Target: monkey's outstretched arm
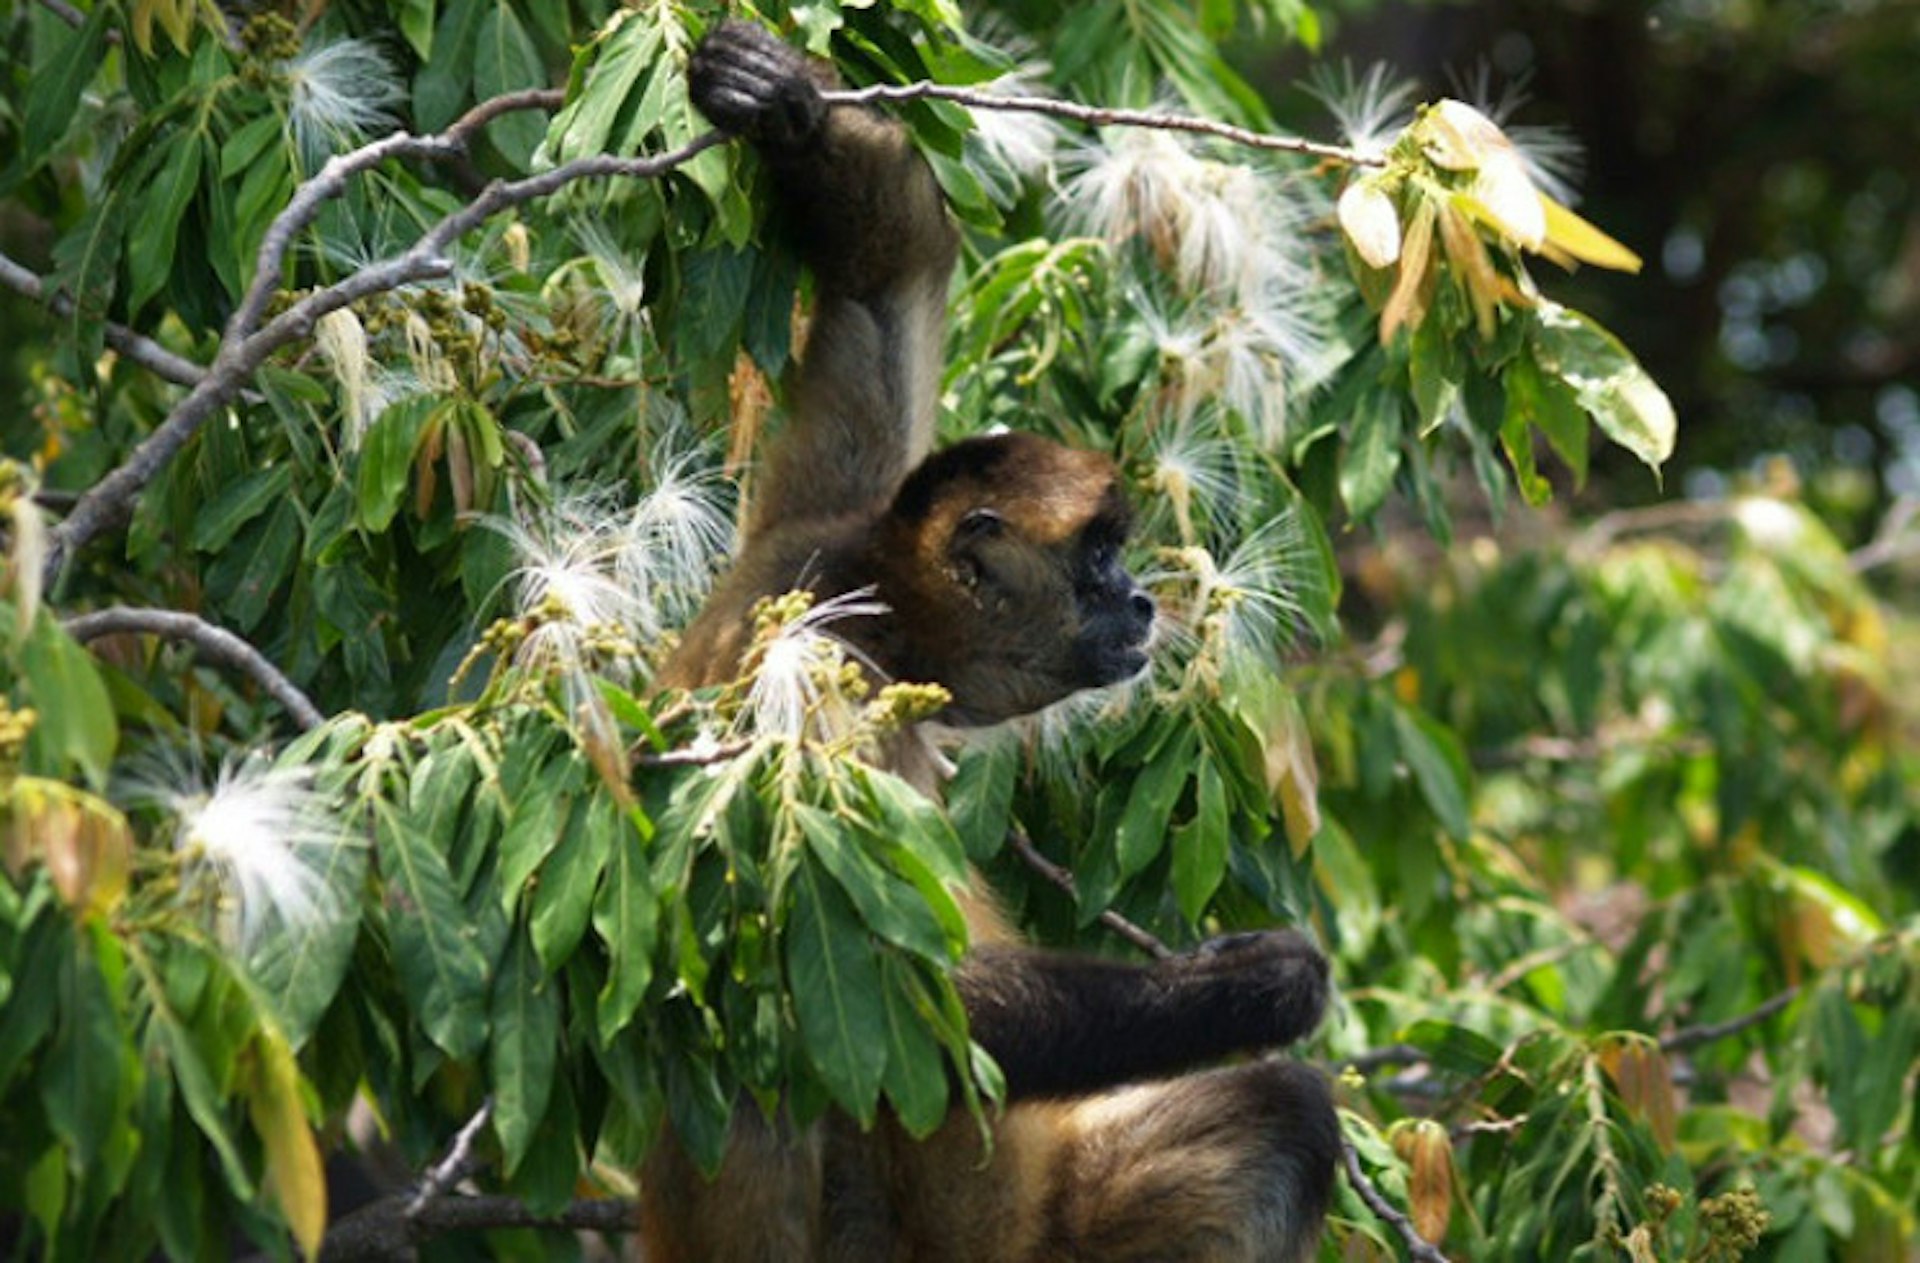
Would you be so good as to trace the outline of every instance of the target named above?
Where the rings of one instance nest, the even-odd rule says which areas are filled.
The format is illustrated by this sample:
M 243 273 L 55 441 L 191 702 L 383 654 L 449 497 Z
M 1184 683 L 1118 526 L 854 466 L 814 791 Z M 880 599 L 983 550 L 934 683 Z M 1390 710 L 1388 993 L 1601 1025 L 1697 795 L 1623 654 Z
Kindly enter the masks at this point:
M 829 105 L 819 96 L 831 73 L 756 25 L 728 22 L 711 32 L 694 54 L 688 70 L 693 101 L 715 125 L 751 140 L 775 176 L 779 221 L 814 274 L 818 298 L 792 399 L 792 414 L 767 455 L 746 529 L 749 540 L 772 523 L 847 513 L 885 502 L 930 447 L 944 338 L 946 292 L 959 241 L 935 181 L 899 123 L 862 107 Z
M 1288 930 L 1215 939 L 1192 954 L 1143 965 L 1015 947 L 976 947 L 955 975 L 976 1041 L 994 1056 L 1005 1074 L 1009 1098 L 1075 1095 L 1188 1070 L 1232 1053 L 1283 1046 L 1313 1031 L 1328 998 L 1326 958 L 1302 936 Z

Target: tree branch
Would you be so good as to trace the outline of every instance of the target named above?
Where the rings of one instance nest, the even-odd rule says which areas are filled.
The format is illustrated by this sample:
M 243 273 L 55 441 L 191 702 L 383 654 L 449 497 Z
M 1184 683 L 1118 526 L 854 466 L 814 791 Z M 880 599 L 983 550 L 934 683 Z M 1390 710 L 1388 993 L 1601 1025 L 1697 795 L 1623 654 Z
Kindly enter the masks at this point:
M 174 384 L 192 387 L 206 375 L 205 368 L 170 351 L 156 342 L 119 324 L 108 322 L 104 326 L 106 343 L 127 358 Z M 60 319 L 70 318 L 74 310 L 72 300 L 64 293 L 49 290 L 44 279 L 0 251 L 0 284 L 44 306 Z
M 1349 1183 L 1371 1212 L 1398 1235 L 1407 1249 L 1410 1257 L 1420 1263 L 1450 1263 L 1445 1254 L 1422 1237 L 1408 1216 L 1391 1204 L 1371 1181 L 1360 1164 L 1357 1152 L 1343 1132 L 1341 1138 L 1341 1158 Z
M 1350 148 L 1258 132 L 1204 118 L 1133 109 L 1097 107 L 1041 96 L 997 93 L 922 81 L 901 85 L 876 85 L 862 89 L 822 93 L 827 101 L 842 103 L 894 102 L 933 99 L 955 102 L 971 108 L 1035 113 L 1096 126 L 1120 126 L 1192 132 L 1207 135 L 1246 147 L 1301 155 L 1353 166 L 1385 166 L 1385 157 L 1367 155 Z
M 418 1217 L 407 1216 L 408 1195 L 399 1193 L 368 1204 L 329 1227 L 318 1256 L 322 1263 L 377 1263 L 412 1257 L 415 1245 L 452 1231 L 518 1228 L 626 1233 L 638 1226 L 639 1210 L 632 1201 L 617 1198 L 577 1200 L 551 1216 L 535 1215 L 520 1199 L 505 1195 L 462 1195 L 441 1198 L 426 1206 Z
M 405 1207 L 404 1218 L 410 1222 L 418 1222 L 445 1190 L 470 1174 L 477 1166 L 472 1153 L 474 1141 L 491 1118 L 492 1103 L 489 1097 L 468 1121 L 459 1129 L 443 1161 L 429 1170 L 418 1191 Z
M 233 633 L 182 611 L 125 607 L 112 607 L 64 619 L 63 628 L 83 644 L 112 634 L 151 634 L 188 643 L 202 656 L 214 664 L 235 670 L 253 679 L 288 712 L 303 731 L 324 723 L 324 717 L 311 700 L 257 649 Z
M 1794 985 L 1771 997 L 1750 1011 L 1718 1023 L 1704 1024 L 1680 1028 L 1660 1038 L 1659 1046 L 1663 1052 L 1681 1051 L 1734 1035 L 1765 1021 L 1790 1005 L 1800 994 L 1800 986 Z
M 1007 842 L 1029 867 L 1070 896 L 1077 898 L 1076 884 L 1072 872 L 1043 856 L 1024 830 L 1016 827 L 1008 830 Z M 1165 959 L 1175 954 L 1161 939 L 1109 908 L 1097 916 L 1100 923 L 1155 958 Z

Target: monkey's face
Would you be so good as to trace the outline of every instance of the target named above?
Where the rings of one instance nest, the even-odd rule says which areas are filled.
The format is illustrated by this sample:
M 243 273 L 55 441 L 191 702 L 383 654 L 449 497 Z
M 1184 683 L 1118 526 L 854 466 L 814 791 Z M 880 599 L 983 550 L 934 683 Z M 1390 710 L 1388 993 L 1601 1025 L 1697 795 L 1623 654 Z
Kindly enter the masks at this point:
M 934 457 L 908 480 L 892 515 L 896 531 L 906 535 L 919 562 L 910 583 L 886 584 L 902 639 L 901 665 L 913 675 L 945 685 L 955 698 L 946 719 L 962 724 L 988 724 L 1035 712 L 1081 690 L 1119 683 L 1144 671 L 1156 607 L 1122 562 L 1129 517 L 1108 459 L 1023 435 L 1008 434 L 959 444 Z

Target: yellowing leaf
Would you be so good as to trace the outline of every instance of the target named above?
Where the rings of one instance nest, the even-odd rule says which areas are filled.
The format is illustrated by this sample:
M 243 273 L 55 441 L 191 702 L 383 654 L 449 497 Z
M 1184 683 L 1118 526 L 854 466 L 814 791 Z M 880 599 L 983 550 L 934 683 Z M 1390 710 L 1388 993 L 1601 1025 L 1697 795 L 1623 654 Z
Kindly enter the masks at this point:
M 1473 195 L 1483 213 L 1503 235 L 1529 249 L 1537 249 L 1546 237 L 1548 222 L 1543 200 L 1516 154 L 1508 153 L 1492 158 L 1482 164 L 1474 182 Z
M 1418 327 L 1426 313 L 1424 282 L 1428 274 L 1431 262 L 1433 228 L 1437 209 L 1433 200 L 1422 197 L 1417 200 L 1399 256 L 1399 277 L 1381 313 L 1380 334 L 1382 343 L 1390 343 L 1401 326 Z
M 250 1046 L 253 1056 L 251 1081 L 248 1085 L 249 1115 L 266 1151 L 268 1185 L 302 1253 L 309 1258 L 317 1256 L 327 1221 L 327 1201 L 323 1163 L 301 1100 L 300 1078 L 291 1047 L 277 1032 L 262 1030 Z
M 1351 183 L 1341 195 L 1337 204 L 1337 214 L 1341 227 L 1359 255 L 1371 268 L 1389 268 L 1401 255 L 1401 233 L 1398 214 L 1392 199 L 1375 180 L 1362 178 Z
M 1460 211 L 1451 206 L 1442 210 L 1439 216 L 1440 235 L 1447 255 L 1475 313 L 1477 330 L 1482 339 L 1492 339 L 1497 329 L 1496 315 L 1500 294 L 1498 277 L 1484 244 Z M 1456 195 L 1455 204 L 1464 204 L 1470 209 L 1478 206 L 1476 199 Z
M 20 777 L 14 780 L 0 804 L 0 842 L 7 872 L 17 877 L 31 861 L 43 863 L 63 903 L 83 914 L 104 915 L 116 909 L 126 892 L 134 842 L 122 813 L 94 795 L 56 781 L 33 777 Z
M 1643 263 L 1638 255 L 1568 208 L 1543 195 L 1539 198 L 1545 214 L 1545 242 L 1575 259 L 1610 269 L 1638 273 Z
M 1453 1157 L 1450 1138 L 1445 1128 L 1432 1120 L 1420 1120 L 1392 1129 L 1390 1136 L 1393 1150 L 1408 1166 L 1408 1197 L 1411 1216 L 1420 1235 L 1428 1241 L 1437 1242 L 1444 1239 L 1450 1217 L 1453 1183 Z

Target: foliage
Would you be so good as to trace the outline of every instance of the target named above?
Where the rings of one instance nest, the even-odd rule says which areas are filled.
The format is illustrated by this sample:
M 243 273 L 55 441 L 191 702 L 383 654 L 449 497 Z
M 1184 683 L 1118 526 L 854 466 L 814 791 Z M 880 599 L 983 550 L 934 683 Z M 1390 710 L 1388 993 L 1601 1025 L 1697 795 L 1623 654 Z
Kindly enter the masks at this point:
M 1410 505 L 1444 542 L 1470 478 L 1494 507 L 1545 499 L 1552 459 L 1583 475 L 1593 428 L 1658 468 L 1674 438 L 1666 399 L 1612 334 L 1542 295 L 1525 252 L 1626 267 L 1627 251 L 1541 193 L 1502 130 L 1457 100 L 1394 119 L 1337 165 L 1119 127 L 1083 133 L 941 99 L 899 106 L 968 229 L 941 423 L 954 435 L 1007 423 L 1115 452 L 1143 510 L 1134 548 L 1169 630 L 1152 679 L 961 750 L 943 808 L 861 760 L 941 702 L 909 684 L 872 691 L 829 634 L 847 606 L 790 598 L 764 608 L 742 680 L 694 695 L 653 693 L 648 680 L 718 565 L 792 346 L 804 279 L 757 221 L 764 175 L 740 147 L 708 147 L 655 179 L 576 180 L 492 216 L 401 283 L 366 280 L 494 181 L 604 154 L 664 153 L 703 134 L 681 72 L 711 7 L 413 0 L 246 21 L 182 0 L 100 0 L 74 24 L 38 4 L 7 9 L 0 194 L 51 235 L 33 424 L 7 430 L 0 731 L 0 1221 L 52 1257 L 207 1256 L 235 1234 L 312 1254 L 329 1216 L 320 1165 L 359 1100 L 412 1169 L 432 1166 L 487 1101 L 479 1177 L 543 1215 L 619 1193 L 665 1120 L 710 1165 L 735 1107 L 892 1114 L 917 1134 L 998 1091 L 947 977 L 966 936 L 953 891 L 971 862 L 1044 940 L 1128 951 L 1099 918 L 1114 911 L 1170 943 L 1277 921 L 1312 923 L 1335 951 L 1346 1011 L 1308 1052 L 1336 1065 L 1397 1043 L 1412 1068 L 1348 1082 L 1349 1135 L 1376 1181 L 1460 1257 L 1665 1256 L 1895 1257 L 1917 1231 L 1913 1064 L 1920 994 L 1911 723 L 1881 663 L 1897 629 L 1817 520 L 1786 497 L 1752 497 L 1707 516 L 1697 543 L 1593 528 L 1560 549 L 1479 547 L 1408 563 L 1355 541 Z M 1237 24 L 1315 40 L 1305 7 L 1123 0 L 997 14 L 1052 60 L 1038 68 L 980 41 L 941 0 L 882 6 L 800 1 L 762 15 L 861 83 L 1044 84 L 1094 105 L 1147 107 L 1165 87 L 1192 113 L 1261 129 L 1267 108 L 1218 51 Z M 330 719 L 296 734 L 258 681 L 192 664 L 180 646 L 121 635 L 81 645 L 60 618 L 114 602 L 189 611 L 258 645 Z M 564 81 L 565 100 L 491 117 L 456 162 L 382 162 L 342 183 L 282 251 L 275 218 L 338 155 L 394 128 L 445 130 L 480 100 Z M 125 527 L 82 537 L 72 527 L 148 434 L 167 434 L 260 328 L 293 330 L 123 503 Z M 1402 1248 L 1348 1192 L 1327 1242 L 1329 1258 Z M 1666 1049 L 1659 1033 L 1745 1014 L 1791 985 L 1798 992 L 1765 1023 Z M 1017 828 L 1076 877 L 1069 896 L 1005 845 Z M 1375 646 L 1342 647 L 1338 624 L 1388 610 Z M 283 287 L 250 326 L 247 289 L 264 263 Z M 1573 905 L 1586 895 L 1616 916 L 1606 933 Z M 499 1252 L 569 1247 L 496 1233 Z

